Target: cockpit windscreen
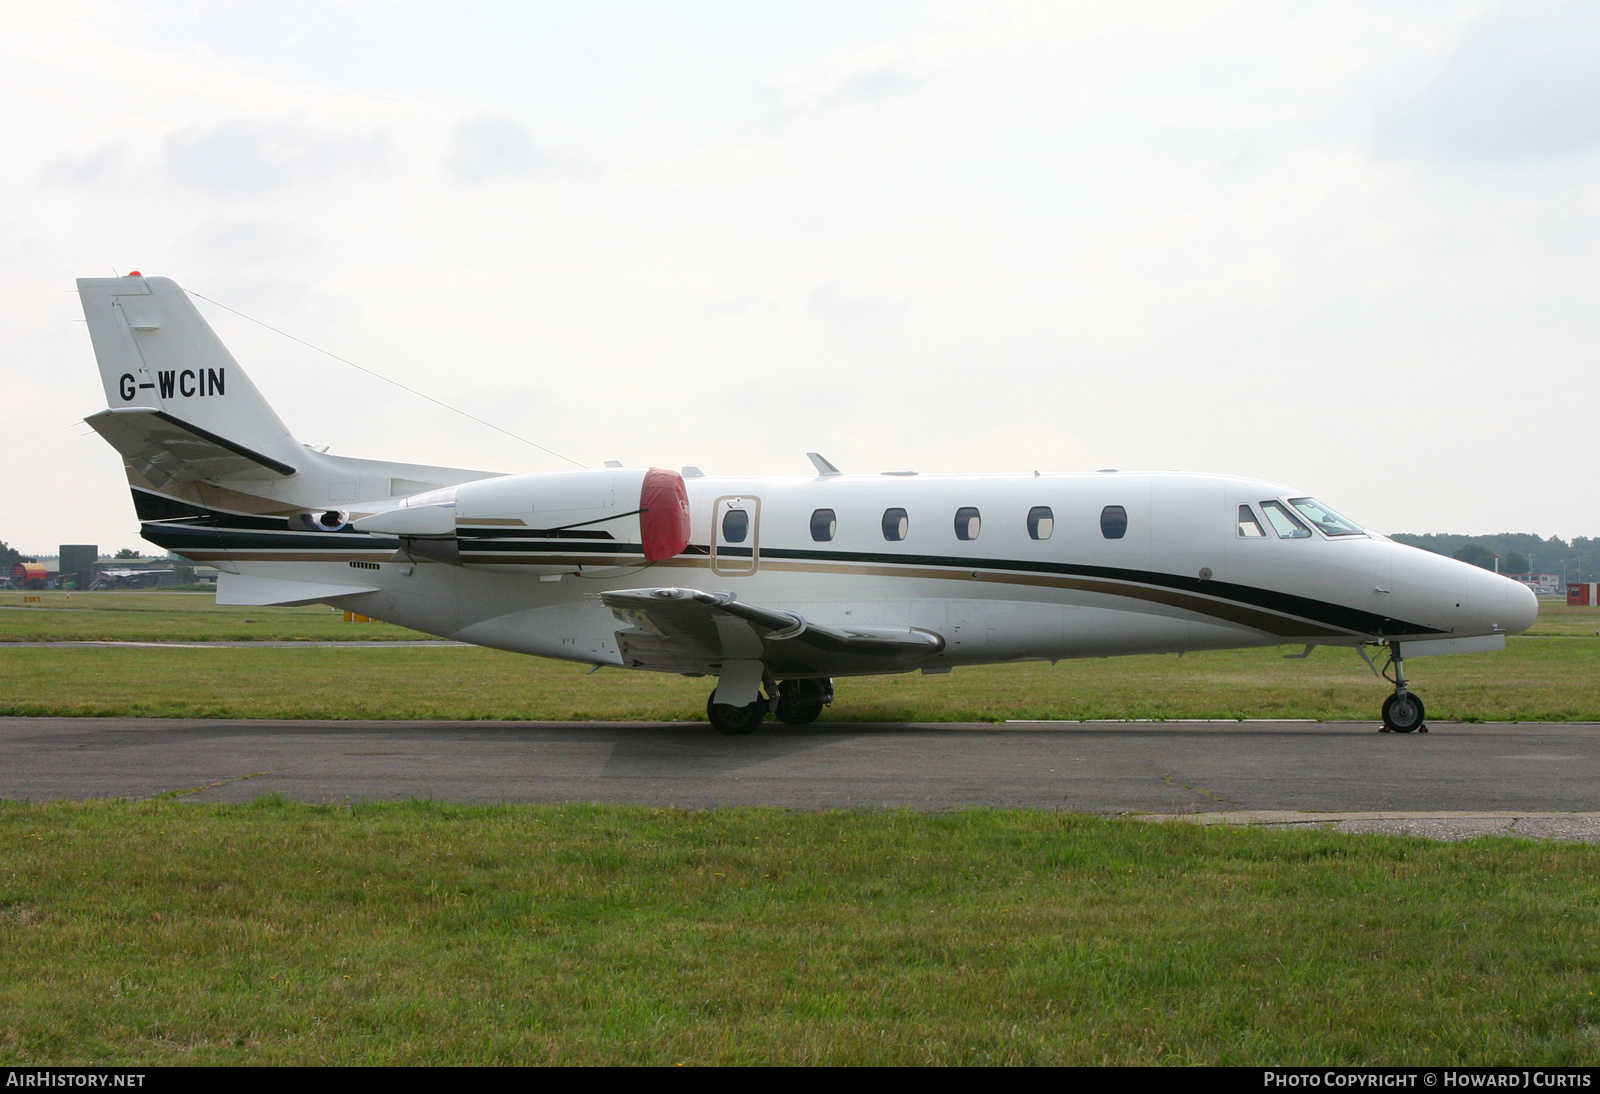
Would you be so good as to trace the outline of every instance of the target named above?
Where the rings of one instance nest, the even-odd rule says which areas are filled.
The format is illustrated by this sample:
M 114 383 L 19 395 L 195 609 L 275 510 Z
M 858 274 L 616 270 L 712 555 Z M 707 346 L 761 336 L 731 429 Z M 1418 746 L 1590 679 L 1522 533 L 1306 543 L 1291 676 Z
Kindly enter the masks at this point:
M 1325 535 L 1336 536 L 1363 535 L 1365 531 L 1359 526 L 1313 498 L 1303 497 L 1289 499 L 1291 505 Z

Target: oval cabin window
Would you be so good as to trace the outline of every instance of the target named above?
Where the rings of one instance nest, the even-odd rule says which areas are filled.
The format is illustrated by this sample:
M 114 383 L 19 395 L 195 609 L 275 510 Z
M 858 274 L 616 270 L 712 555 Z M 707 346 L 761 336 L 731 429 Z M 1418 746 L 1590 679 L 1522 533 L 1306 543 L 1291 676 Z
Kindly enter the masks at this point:
M 957 538 L 963 541 L 971 541 L 978 539 L 981 528 L 981 517 L 978 509 L 974 507 L 960 507 L 956 513 L 954 525 Z
M 722 537 L 724 542 L 735 544 L 744 542 L 748 536 L 750 523 L 749 513 L 744 510 L 730 509 L 725 513 L 722 523 Z
M 1053 533 L 1053 512 L 1051 508 L 1046 506 L 1035 506 L 1030 509 L 1027 516 L 1027 528 L 1029 537 L 1034 540 L 1049 540 Z
M 885 510 L 882 520 L 882 530 L 885 539 L 889 541 L 902 541 L 907 537 L 909 523 L 907 511 L 902 508 L 893 508 Z
M 813 512 L 810 519 L 810 530 L 812 539 L 817 542 L 828 542 L 834 539 L 837 529 L 837 520 L 835 512 L 831 509 L 818 509 Z
M 1100 519 L 1100 523 L 1103 536 L 1108 539 L 1119 539 L 1124 537 L 1128 526 L 1128 517 L 1125 508 L 1119 505 L 1104 506 Z

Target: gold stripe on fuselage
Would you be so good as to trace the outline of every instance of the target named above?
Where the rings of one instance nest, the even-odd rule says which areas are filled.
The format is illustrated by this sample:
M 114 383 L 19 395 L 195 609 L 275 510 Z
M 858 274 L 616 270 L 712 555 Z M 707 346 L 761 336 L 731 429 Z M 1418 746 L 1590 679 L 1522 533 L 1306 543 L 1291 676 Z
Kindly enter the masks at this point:
M 1232 601 L 1206 597 L 1178 590 L 1102 579 L 989 570 L 886 564 L 761 560 L 761 571 L 960 582 L 969 589 L 973 580 L 995 584 L 1060 589 L 1133 599 L 1160 604 L 1283 637 L 1302 638 L 1347 638 L 1359 636 L 1359 632 L 1329 627 Z M 651 564 L 625 561 L 611 557 L 550 555 L 503 557 L 472 557 L 469 551 L 466 556 L 472 565 L 514 566 L 519 565 L 562 566 L 594 570 L 627 566 L 641 569 L 661 567 L 711 572 L 706 557 L 681 556 Z M 197 561 L 279 561 L 310 562 L 395 561 L 393 551 L 241 551 L 190 549 L 184 554 Z M 431 560 L 416 559 L 419 564 L 434 564 Z
M 970 582 L 976 577 L 981 582 L 1086 591 L 1159 603 L 1286 637 L 1354 637 L 1359 632 L 1331 628 L 1325 625 L 1308 623 L 1243 604 L 1152 586 L 1128 584 L 1101 579 L 970 569 L 953 572 L 950 568 L 885 564 L 814 563 L 762 560 L 761 569 L 787 572 L 840 574 Z M 677 557 L 654 565 L 710 569 L 707 563 L 693 558 Z

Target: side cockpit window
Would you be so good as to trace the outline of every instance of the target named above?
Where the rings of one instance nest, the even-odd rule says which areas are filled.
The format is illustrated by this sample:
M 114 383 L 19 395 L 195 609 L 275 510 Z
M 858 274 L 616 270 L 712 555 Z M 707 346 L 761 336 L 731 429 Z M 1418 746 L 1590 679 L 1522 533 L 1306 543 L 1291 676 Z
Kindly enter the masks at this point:
M 835 511 L 831 509 L 818 509 L 813 512 L 810 519 L 810 531 L 812 539 L 817 542 L 828 542 L 834 540 L 837 530 L 837 521 Z
M 1262 512 L 1280 539 L 1290 539 L 1311 538 L 1312 532 L 1281 503 L 1272 499 L 1261 503 Z
M 1241 503 L 1238 507 L 1237 535 L 1242 538 L 1265 538 L 1266 534 L 1262 526 L 1249 505 Z

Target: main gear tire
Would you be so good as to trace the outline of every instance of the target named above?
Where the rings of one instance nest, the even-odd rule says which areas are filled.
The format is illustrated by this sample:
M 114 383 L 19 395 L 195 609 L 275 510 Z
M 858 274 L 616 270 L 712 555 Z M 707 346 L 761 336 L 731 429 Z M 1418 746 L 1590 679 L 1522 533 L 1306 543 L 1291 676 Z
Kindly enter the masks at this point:
M 778 719 L 785 724 L 797 726 L 813 723 L 820 717 L 825 705 L 821 698 L 780 696 L 775 713 Z
M 817 720 L 832 698 L 833 693 L 831 681 L 816 679 L 792 679 L 780 682 L 774 711 L 779 720 L 787 724 L 796 726 L 809 724 Z
M 714 694 L 707 702 L 707 719 L 717 732 L 727 735 L 747 735 L 753 732 L 765 718 L 767 705 L 766 700 L 758 699 L 745 707 L 714 703 Z

